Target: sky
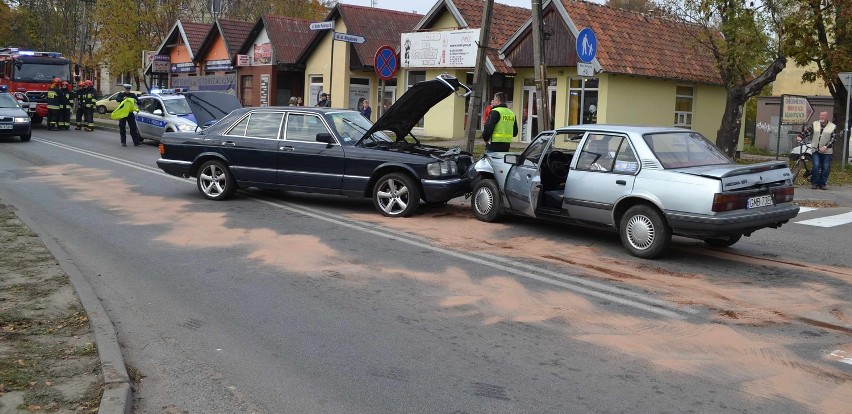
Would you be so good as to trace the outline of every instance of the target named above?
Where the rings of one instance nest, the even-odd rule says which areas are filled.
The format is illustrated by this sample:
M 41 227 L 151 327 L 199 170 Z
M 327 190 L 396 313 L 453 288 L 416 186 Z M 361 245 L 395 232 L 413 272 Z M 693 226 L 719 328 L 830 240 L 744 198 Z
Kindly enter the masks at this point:
M 425 15 L 438 0 L 375 0 L 375 7 L 386 9 L 408 12 L 414 12 Z M 531 0 L 495 0 L 496 3 L 500 3 L 529 8 L 531 7 Z M 366 6 L 371 6 L 371 0 L 340 0 L 339 3 Z

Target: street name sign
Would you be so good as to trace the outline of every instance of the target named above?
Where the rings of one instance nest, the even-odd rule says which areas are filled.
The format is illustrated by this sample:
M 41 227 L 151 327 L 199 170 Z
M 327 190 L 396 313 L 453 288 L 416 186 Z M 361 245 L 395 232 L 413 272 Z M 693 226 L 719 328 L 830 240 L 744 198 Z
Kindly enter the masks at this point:
M 338 32 L 334 32 L 334 40 L 343 41 L 345 42 L 361 44 L 366 42 L 366 38 L 356 35 L 351 35 L 343 33 Z
M 578 76 L 587 77 L 594 77 L 594 65 L 590 63 L 577 62 L 577 72 Z
M 334 25 L 334 21 L 330 21 L 314 22 L 309 25 L 310 30 L 326 30 L 333 29 Z

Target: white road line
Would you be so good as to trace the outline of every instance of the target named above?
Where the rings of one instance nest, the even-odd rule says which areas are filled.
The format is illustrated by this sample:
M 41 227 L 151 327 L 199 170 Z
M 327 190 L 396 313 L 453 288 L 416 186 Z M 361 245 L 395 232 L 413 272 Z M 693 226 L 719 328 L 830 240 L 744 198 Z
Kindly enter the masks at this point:
M 822 227 L 833 227 L 842 225 L 852 223 L 852 212 L 837 215 L 829 216 L 806 220 L 795 222 L 795 223 L 799 224 Z
M 801 213 L 818 210 L 818 208 L 810 207 L 801 207 L 800 205 L 800 209 L 799 212 Z
M 462 253 L 434 246 L 419 237 L 385 228 L 375 229 L 375 225 L 369 225 L 353 220 L 304 208 L 287 202 L 271 201 L 253 196 L 248 193 L 243 193 L 247 199 L 278 208 L 356 230 L 365 233 L 387 238 L 470 262 L 490 267 L 508 273 L 560 287 L 580 293 L 673 319 L 686 319 L 683 313 L 696 314 L 697 310 L 689 308 L 682 309 L 673 303 L 655 299 L 637 292 L 550 271 L 518 262 L 483 254 L 476 255 Z M 157 169 L 118 158 L 42 139 L 34 138 L 34 140 L 85 155 L 148 172 L 194 185 L 194 181 L 167 174 Z M 551 277 L 542 276 L 534 273 L 546 274 Z M 517 267 L 528 269 L 526 272 Z

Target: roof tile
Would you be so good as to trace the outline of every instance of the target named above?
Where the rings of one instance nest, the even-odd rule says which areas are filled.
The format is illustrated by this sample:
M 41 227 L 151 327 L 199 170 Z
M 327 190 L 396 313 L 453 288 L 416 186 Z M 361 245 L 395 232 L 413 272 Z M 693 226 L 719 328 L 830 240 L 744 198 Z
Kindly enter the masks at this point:
M 200 47 L 211 28 L 212 24 L 201 23 L 185 22 L 181 21 L 181 25 L 185 34 L 193 55 L 196 55 Z
M 343 21 L 346 26 L 348 34 L 366 37 L 366 42 L 362 44 L 353 44 L 357 57 L 362 66 L 373 66 L 375 54 L 381 46 L 388 45 L 398 51 L 400 47 L 401 34 L 412 30 L 424 15 L 419 14 L 344 4 L 338 3 L 337 6 Z
M 289 64 L 294 64 L 316 33 L 309 29 L 310 21 L 289 17 L 266 15 L 264 18 L 265 25 L 278 63 Z
M 489 39 L 489 47 L 494 48 L 487 53 L 490 60 L 499 73 L 514 73 L 513 69 L 508 66 L 503 60 L 498 58 L 496 50 L 504 45 L 509 39 L 531 16 L 531 10 L 523 7 L 516 7 L 494 2 L 491 20 L 491 27 Z M 482 14 L 485 6 L 483 0 L 451 0 L 470 28 L 480 28 L 482 23 Z
M 218 22 L 228 53 L 229 57 L 233 57 L 244 42 L 251 31 L 255 24 L 254 22 L 249 22 L 225 19 L 219 19 Z

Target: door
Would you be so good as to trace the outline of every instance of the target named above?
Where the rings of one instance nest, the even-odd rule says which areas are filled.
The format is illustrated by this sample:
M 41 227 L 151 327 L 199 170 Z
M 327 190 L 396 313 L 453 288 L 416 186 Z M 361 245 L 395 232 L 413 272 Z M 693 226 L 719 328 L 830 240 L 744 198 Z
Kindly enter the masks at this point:
M 542 134 L 535 139 L 519 157 L 517 165 L 512 166 L 508 172 L 504 188 L 506 196 L 513 211 L 529 216 L 535 216 L 535 210 L 538 204 L 542 189 L 540 171 L 540 163 L 545 150 L 552 139 L 552 134 L 548 132 Z
M 538 134 L 537 91 L 536 86 L 524 86 L 522 94 L 522 103 L 521 142 L 528 142 Z M 548 86 L 548 106 L 551 114 L 550 119 L 552 123 L 554 121 L 555 111 L 554 103 L 556 99 L 556 86 Z
M 284 116 L 284 112 L 270 112 L 258 110 L 247 115 L 222 136 L 220 142 L 220 151 L 226 158 L 237 180 L 246 183 L 257 183 L 267 187 L 277 185 L 277 165 L 280 129 Z
M 317 134 L 330 134 L 334 137 L 321 115 L 312 113 L 290 112 L 287 117 L 279 148 L 277 181 L 282 185 L 293 188 L 310 189 L 341 190 L 345 163 L 343 147 L 336 142 L 332 144 L 316 141 Z
M 582 148 L 574 159 L 566 181 L 565 196 L 565 204 L 570 216 L 576 219 L 614 226 L 612 219 L 612 209 L 617 201 L 632 192 L 635 176 L 639 170 L 639 163 L 627 136 L 617 134 L 589 133 L 582 144 Z
M 153 111 L 155 99 L 148 97 L 139 98 L 139 112 L 135 115 L 136 119 L 137 127 L 141 136 L 144 138 L 151 138 L 152 134 L 151 129 L 151 124 L 154 122 Z

